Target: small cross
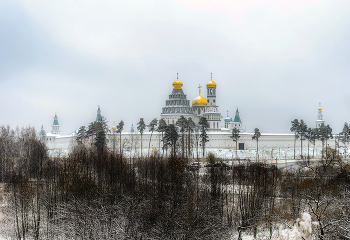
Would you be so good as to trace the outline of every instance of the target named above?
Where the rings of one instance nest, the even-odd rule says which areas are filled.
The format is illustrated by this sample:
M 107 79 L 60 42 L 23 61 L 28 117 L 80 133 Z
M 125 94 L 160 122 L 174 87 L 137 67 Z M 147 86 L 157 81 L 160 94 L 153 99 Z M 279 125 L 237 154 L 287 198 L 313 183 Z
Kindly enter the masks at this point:
M 199 87 L 199 93 L 201 93 L 201 91 L 202 85 L 201 87 L 200 83 L 198 89 Z

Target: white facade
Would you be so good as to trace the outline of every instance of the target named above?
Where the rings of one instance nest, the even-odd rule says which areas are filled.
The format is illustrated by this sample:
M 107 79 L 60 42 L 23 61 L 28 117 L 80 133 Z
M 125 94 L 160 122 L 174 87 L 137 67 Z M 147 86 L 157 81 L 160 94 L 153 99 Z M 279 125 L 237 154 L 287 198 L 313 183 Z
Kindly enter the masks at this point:
M 290 149 L 294 148 L 294 134 L 280 134 L 262 133 L 259 139 L 259 149 L 267 148 L 272 149 Z M 215 131 L 208 132 L 209 142 L 206 143 L 206 149 L 229 149 L 236 150 L 236 143 L 230 137 L 231 133 L 223 129 L 219 132 Z M 60 136 L 48 134 L 44 139 L 49 149 L 54 150 L 62 150 L 69 151 L 74 144 L 76 144 L 76 136 Z M 136 148 L 134 149 L 139 149 L 141 145 L 141 136 L 139 133 L 123 132 L 121 136 L 123 148 L 125 150 Z M 244 132 L 239 135 L 241 136 L 238 141 L 237 146 L 241 145 L 242 149 L 247 150 L 254 150 L 257 148 L 257 144 L 256 140 L 252 140 L 253 133 Z M 161 133 L 154 132 L 151 139 L 150 150 L 156 149 L 161 152 L 162 144 L 161 137 Z M 117 142 L 116 146 L 119 148 L 119 134 L 107 134 L 108 146 L 112 150 L 113 141 Z M 151 133 L 146 131 L 143 135 L 142 140 L 143 149 L 148 149 Z M 335 146 L 334 138 L 328 140 L 327 144 L 334 148 Z M 308 144 L 307 139 L 302 142 L 305 154 Z M 300 140 L 297 139 L 295 147 L 300 148 L 301 144 Z M 192 134 L 193 146 L 195 146 L 195 132 Z M 322 147 L 321 141 L 316 141 L 316 147 Z M 310 149 L 314 146 L 310 145 Z

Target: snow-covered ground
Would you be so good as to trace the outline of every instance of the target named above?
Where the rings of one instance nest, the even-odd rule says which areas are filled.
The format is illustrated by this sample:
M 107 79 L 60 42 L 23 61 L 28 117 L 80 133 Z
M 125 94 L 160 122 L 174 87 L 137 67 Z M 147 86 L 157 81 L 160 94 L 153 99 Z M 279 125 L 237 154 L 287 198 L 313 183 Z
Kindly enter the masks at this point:
M 269 161 L 274 162 L 277 160 L 294 159 L 294 148 L 268 148 L 264 147 L 259 150 L 259 161 L 269 163 Z M 217 158 L 228 161 L 236 159 L 236 150 L 221 148 L 205 148 L 205 156 L 210 152 L 214 153 Z M 255 162 L 257 155 L 255 150 L 250 149 L 248 150 L 237 150 L 237 159 L 248 159 Z M 63 157 L 68 155 L 69 150 L 53 150 L 49 150 L 49 155 L 52 157 Z M 309 156 L 312 158 L 321 158 L 321 152 L 322 148 L 309 148 Z M 124 149 L 123 153 L 127 158 L 132 157 L 140 157 L 140 149 L 129 151 Z M 297 147 L 295 153 L 297 159 L 300 159 L 301 149 Z M 144 156 L 148 156 L 148 148 L 143 148 L 142 152 Z M 304 146 L 303 151 L 303 155 L 306 156 L 308 155 L 308 148 Z M 197 158 L 197 153 L 196 149 L 193 149 L 192 158 Z M 155 151 L 162 153 L 162 151 L 154 148 L 150 150 L 150 154 Z M 198 149 L 198 157 L 201 158 L 202 154 L 202 149 Z M 339 149 L 340 154 L 344 154 L 344 148 Z

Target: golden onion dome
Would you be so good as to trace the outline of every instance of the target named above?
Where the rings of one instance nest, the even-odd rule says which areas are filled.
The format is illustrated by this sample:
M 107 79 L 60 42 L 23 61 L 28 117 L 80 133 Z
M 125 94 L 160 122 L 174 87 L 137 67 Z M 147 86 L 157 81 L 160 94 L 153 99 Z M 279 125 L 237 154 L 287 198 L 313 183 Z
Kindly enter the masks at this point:
M 179 81 L 178 76 L 178 72 L 177 74 L 177 80 L 174 82 L 173 83 L 174 89 L 181 89 L 181 88 L 183 85 L 183 83 Z
M 208 82 L 206 86 L 208 87 L 206 88 L 216 88 L 216 84 L 212 79 L 212 72 L 211 74 L 211 81 Z
M 193 102 L 192 101 L 192 106 L 207 106 L 207 100 L 203 97 L 201 95 L 201 87 L 199 84 L 199 96 L 195 98 Z
M 115 122 L 114 120 L 114 124 L 112 128 L 114 131 L 116 129 Z
M 192 106 L 207 106 L 207 100 L 203 97 L 200 95 L 197 97 L 196 97 L 192 103 Z
M 321 112 L 322 112 L 321 103 L 319 103 L 319 106 L 318 111 Z

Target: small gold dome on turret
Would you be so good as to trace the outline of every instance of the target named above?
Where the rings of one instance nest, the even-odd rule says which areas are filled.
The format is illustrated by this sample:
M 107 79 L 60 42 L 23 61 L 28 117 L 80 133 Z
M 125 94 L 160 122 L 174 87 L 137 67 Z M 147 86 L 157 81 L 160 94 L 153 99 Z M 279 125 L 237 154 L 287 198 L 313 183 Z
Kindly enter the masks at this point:
M 115 122 L 114 120 L 114 124 L 112 128 L 114 131 L 116 129 Z
M 321 102 L 320 104 L 319 102 L 319 106 L 318 111 L 321 112 L 322 112 Z
M 177 74 L 177 80 L 174 82 L 173 83 L 174 89 L 181 89 L 181 88 L 183 85 L 183 83 L 179 81 L 178 76 L 178 72 Z
M 212 72 L 211 74 L 211 81 L 208 82 L 206 86 L 208 87 L 206 88 L 216 88 L 216 84 L 212 79 Z
M 192 101 L 192 106 L 207 106 L 207 100 L 203 97 L 201 95 L 201 87 L 199 84 L 199 96 L 195 98 L 193 102 Z

